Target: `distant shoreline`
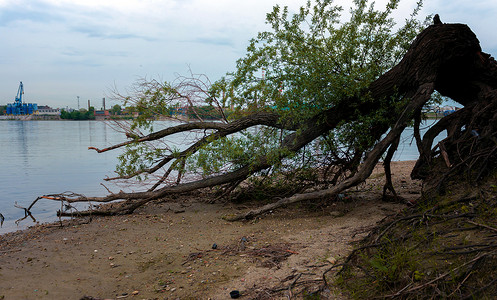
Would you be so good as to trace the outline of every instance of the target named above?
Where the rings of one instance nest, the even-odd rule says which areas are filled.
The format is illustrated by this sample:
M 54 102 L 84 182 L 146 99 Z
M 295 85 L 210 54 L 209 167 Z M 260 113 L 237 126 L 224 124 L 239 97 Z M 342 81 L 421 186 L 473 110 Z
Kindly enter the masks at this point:
M 33 115 L 13 117 L 14 116 L 4 116 L 0 115 L 0 121 L 113 121 L 132 120 L 132 117 L 122 115 L 120 116 L 114 116 L 107 118 L 96 117 L 95 119 L 83 119 L 79 120 L 75 119 L 63 119 L 59 116 L 41 115 Z M 155 119 L 155 121 L 185 121 L 198 122 L 198 120 L 194 119 L 189 120 L 185 118 L 175 117 L 160 117 Z
M 111 118 L 100 118 L 83 120 L 65 119 L 60 118 L 60 115 L 34 115 L 12 116 L 0 115 L 0 121 L 98 121 L 121 120 L 129 120 L 125 117 Z M 433 113 L 429 113 L 425 115 L 427 120 L 439 120 L 445 116 L 442 114 Z M 160 118 L 155 121 L 161 121 L 165 119 Z M 168 119 L 170 118 L 165 118 Z M 181 120 L 184 121 L 186 120 Z
M 93 119 L 80 120 L 68 119 L 61 119 L 60 116 L 40 115 L 36 116 L 32 115 L 31 117 L 29 116 L 16 117 L 8 116 L 0 116 L 0 121 L 99 121 L 120 120 L 126 120 L 126 118 L 121 118 L 123 119 L 118 118 L 100 119 L 101 118 Z

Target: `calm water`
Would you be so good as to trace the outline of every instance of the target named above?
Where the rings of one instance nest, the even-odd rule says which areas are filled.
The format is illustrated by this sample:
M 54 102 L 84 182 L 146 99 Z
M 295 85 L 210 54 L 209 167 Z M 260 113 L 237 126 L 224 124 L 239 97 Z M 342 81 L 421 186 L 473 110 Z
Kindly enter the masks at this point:
M 24 207 L 28 207 L 39 195 L 61 193 L 67 191 L 84 194 L 88 196 L 101 196 L 107 194 L 105 189 L 101 184 L 106 176 L 114 176 L 113 172 L 117 163 L 116 157 L 120 154 L 120 150 L 116 150 L 99 154 L 92 150 L 88 150 L 89 145 L 101 148 L 125 141 L 124 134 L 114 131 L 106 122 L 88 121 L 0 121 L 0 211 L 5 217 L 4 225 L 0 230 L 0 234 L 25 228 L 34 224 L 29 220 L 24 220 L 17 226 L 14 221 L 24 216 L 23 210 L 14 207 L 15 202 Z M 57 220 L 55 213 L 61 206 L 58 202 L 42 199 L 32 209 L 33 215 L 41 222 L 53 221 Z M 394 160 L 415 160 L 418 154 L 414 144 L 410 146 L 412 132 L 406 132 Z M 113 190 L 122 189 L 106 182 L 106 186 Z M 162 127 L 169 126 L 175 123 L 162 123 Z M 183 139 L 176 139 L 181 143 Z
M 28 207 L 38 196 L 69 191 L 91 195 L 102 195 L 107 191 L 99 184 L 106 175 L 111 176 L 117 162 L 117 156 L 118 152 L 98 153 L 88 150 L 88 146 L 104 147 L 112 144 L 121 142 L 125 139 L 124 135 L 115 131 L 103 122 L 78 121 L 70 122 L 44 121 L 0 121 L 0 211 L 5 217 L 4 227 L 0 229 L 0 233 L 24 228 L 33 224 L 31 221 L 25 220 L 18 226 L 13 222 L 25 215 L 21 209 L 14 207 L 15 202 L 24 207 Z M 54 220 L 56 210 L 61 206 L 57 202 L 46 200 L 40 200 L 32 210 L 34 216 L 40 221 Z

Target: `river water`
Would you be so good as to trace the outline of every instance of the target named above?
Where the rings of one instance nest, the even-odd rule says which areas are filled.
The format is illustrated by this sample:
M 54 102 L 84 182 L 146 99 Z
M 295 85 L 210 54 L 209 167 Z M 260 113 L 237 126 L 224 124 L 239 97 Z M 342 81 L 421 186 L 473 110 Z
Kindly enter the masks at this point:
M 16 225 L 15 221 L 24 216 L 23 210 L 15 207 L 15 203 L 23 207 L 27 207 L 39 196 L 49 194 L 55 194 L 67 191 L 84 194 L 88 196 L 101 196 L 107 194 L 106 189 L 100 184 L 106 176 L 113 177 L 120 149 L 99 154 L 95 151 L 87 149 L 91 146 L 102 148 L 125 141 L 125 134 L 115 131 L 107 122 L 95 121 L 0 121 L 0 212 L 5 218 L 0 234 L 30 227 L 34 223 L 27 219 Z M 55 213 L 60 207 L 60 203 L 53 201 L 42 199 L 31 210 L 38 222 L 49 222 L 57 220 Z M 394 160 L 417 160 L 418 152 L 412 141 L 412 131 L 406 131 Z M 121 189 L 106 181 L 105 185 L 112 190 Z M 161 127 L 172 126 L 173 122 L 162 122 Z M 178 144 L 183 140 L 177 137 Z

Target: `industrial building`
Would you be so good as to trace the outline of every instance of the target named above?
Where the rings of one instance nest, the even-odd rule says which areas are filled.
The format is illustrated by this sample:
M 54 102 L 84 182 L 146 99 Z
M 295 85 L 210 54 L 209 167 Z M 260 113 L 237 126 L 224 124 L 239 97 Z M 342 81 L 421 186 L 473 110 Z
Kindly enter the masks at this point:
M 9 115 L 19 116 L 20 115 L 31 115 L 37 112 L 38 108 L 36 103 L 23 103 L 22 101 L 22 97 L 24 93 L 23 83 L 21 81 L 20 83 L 16 97 L 14 103 L 11 103 L 7 104 L 6 110 L 6 114 Z

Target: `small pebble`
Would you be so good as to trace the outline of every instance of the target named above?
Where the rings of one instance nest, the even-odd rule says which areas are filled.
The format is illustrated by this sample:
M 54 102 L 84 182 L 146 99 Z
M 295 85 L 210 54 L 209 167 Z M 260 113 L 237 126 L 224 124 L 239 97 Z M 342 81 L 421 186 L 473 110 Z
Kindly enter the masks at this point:
M 330 258 L 327 258 L 327 261 L 332 264 L 335 264 L 337 262 L 336 258 L 332 257 L 328 257 Z

